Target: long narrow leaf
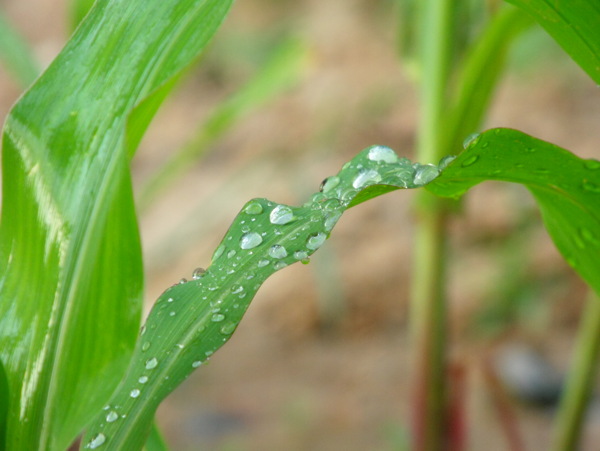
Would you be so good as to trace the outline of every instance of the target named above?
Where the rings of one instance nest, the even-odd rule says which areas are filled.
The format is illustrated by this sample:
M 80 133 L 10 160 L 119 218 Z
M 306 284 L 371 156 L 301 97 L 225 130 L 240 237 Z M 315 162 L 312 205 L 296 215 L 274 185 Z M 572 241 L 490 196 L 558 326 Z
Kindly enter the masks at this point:
M 142 283 L 140 247 L 132 196 L 125 136 L 128 115 L 144 98 L 162 88 L 196 57 L 228 12 L 230 0 L 108 0 L 97 3 L 60 55 L 10 112 L 3 135 L 3 208 L 0 229 L 0 356 L 8 378 L 9 400 L 5 446 L 11 450 L 63 450 L 68 446 L 115 387 L 129 359 L 139 325 Z
M 5 67 L 15 78 L 23 88 L 28 87 L 35 79 L 40 74 L 41 70 L 32 50 L 25 40 L 14 28 L 8 21 L 3 13 L 0 11 L 0 58 Z
M 299 208 L 278 204 L 265 199 L 254 199 L 247 203 L 235 219 L 213 256 L 211 265 L 204 271 L 196 271 L 193 278 L 170 287 L 159 297 L 141 332 L 131 364 L 120 386 L 93 424 L 83 443 L 85 448 L 92 449 L 104 446 L 108 449 L 139 450 L 148 434 L 155 409 L 166 396 L 230 338 L 259 287 L 273 273 L 297 261 L 308 262 L 311 255 L 322 245 L 345 210 L 372 198 L 397 189 L 424 186 L 441 195 L 458 196 L 475 184 L 486 179 L 506 180 L 522 183 L 532 190 L 541 206 L 546 224 L 559 249 L 567 254 L 578 272 L 596 289 L 600 289 L 600 270 L 597 263 L 600 240 L 595 235 L 600 228 L 600 162 L 582 160 L 562 149 L 513 130 L 498 129 L 483 134 L 464 152 L 447 166 L 450 159 L 444 159 L 440 166 L 412 164 L 386 147 L 376 146 L 366 149 L 345 165 L 340 172 L 324 181 L 320 192 L 313 195 L 310 201 Z M 566 238 L 560 228 L 566 220 L 570 221 L 569 229 L 577 233 Z

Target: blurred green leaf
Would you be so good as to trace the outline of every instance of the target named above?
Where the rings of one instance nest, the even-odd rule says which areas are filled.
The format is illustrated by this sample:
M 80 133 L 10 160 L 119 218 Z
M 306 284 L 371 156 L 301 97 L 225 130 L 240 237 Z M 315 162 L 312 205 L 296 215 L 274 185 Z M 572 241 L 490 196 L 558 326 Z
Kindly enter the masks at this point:
M 520 7 L 532 15 L 535 20 L 546 30 L 573 59 L 597 84 L 600 84 L 600 2 L 596 0 L 576 0 L 566 1 L 544 0 L 506 0 Z
M 6 68 L 24 88 L 28 87 L 37 77 L 41 71 L 38 63 L 31 49 L 25 40 L 14 28 L 7 20 L 3 13 L 0 11 L 0 57 L 3 63 Z
M 582 159 L 562 148 L 514 130 L 506 129 L 494 129 L 481 134 L 472 141 L 466 150 L 457 157 L 427 189 L 438 195 L 458 198 L 471 187 L 486 180 L 500 180 L 522 184 L 531 192 L 539 205 L 544 223 L 557 248 L 567 261 L 596 292 L 600 294 L 600 266 L 597 261 L 600 253 L 600 161 Z
M 8 381 L 10 409 L 7 418 L 6 448 L 18 450 L 62 450 L 67 448 L 118 383 L 130 356 L 139 325 L 142 285 L 141 252 L 130 183 L 129 158 L 124 142 L 128 114 L 149 95 L 162 90 L 197 56 L 227 14 L 232 1 L 206 0 L 107 0 L 96 4 L 62 52 L 11 111 L 4 130 L 2 158 L 3 208 L 0 226 L 0 355 Z

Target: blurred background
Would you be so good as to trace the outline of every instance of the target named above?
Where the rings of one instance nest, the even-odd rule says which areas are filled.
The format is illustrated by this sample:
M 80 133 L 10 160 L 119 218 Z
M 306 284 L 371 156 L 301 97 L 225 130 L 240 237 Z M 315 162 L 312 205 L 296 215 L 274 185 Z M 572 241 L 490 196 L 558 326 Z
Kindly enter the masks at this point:
M 196 67 L 192 68 L 154 121 L 132 165 L 144 250 L 147 310 L 162 290 L 204 266 L 242 205 L 253 196 L 295 205 L 302 204 L 323 180 L 364 147 L 374 144 L 388 145 L 402 155 L 413 159 L 418 103 L 410 68 L 403 65 L 398 53 L 398 8 L 395 0 L 240 0 Z M 414 226 L 414 194 L 398 190 L 347 212 L 324 247 L 306 265 L 296 264 L 267 280 L 232 339 L 165 402 L 158 412 L 159 422 L 173 450 L 406 450 L 410 393 L 408 302 Z M 488 182 L 473 189 L 452 221 L 449 270 L 450 357 L 462 383 L 468 410 L 469 449 L 506 450 L 508 446 L 499 419 L 506 406 L 529 450 L 547 448 L 551 425 L 587 288 L 560 257 L 543 229 L 532 197 L 520 186 Z M 484 128 L 512 127 L 567 148 L 585 158 L 600 158 L 600 90 L 537 25 L 518 40 Z M 68 4 L 61 0 L 1 0 L 0 5 L 8 22 L 25 38 L 43 67 L 52 60 L 68 38 Z M 0 113 L 4 118 L 22 89 L 8 70 L 0 68 Z M 600 439 L 600 409 L 592 400 L 582 449 L 593 450 Z M 499 405 L 498 392 L 506 395 Z

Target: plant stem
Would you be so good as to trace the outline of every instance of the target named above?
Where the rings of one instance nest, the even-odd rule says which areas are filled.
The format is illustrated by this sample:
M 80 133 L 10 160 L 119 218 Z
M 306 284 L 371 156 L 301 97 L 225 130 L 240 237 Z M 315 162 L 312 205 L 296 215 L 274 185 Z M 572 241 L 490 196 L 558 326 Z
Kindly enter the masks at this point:
M 580 437 L 585 413 L 592 393 L 600 349 L 600 299 L 593 295 L 588 300 L 583 313 L 576 343 L 573 365 L 563 395 L 556 422 L 553 450 L 558 451 L 566 451 L 578 449 L 578 444 Z
M 444 280 L 445 215 L 442 202 L 424 191 L 419 198 L 421 208 L 415 241 L 415 267 L 411 300 L 411 322 L 414 345 L 415 392 L 416 396 L 413 413 L 413 450 L 426 451 L 438 450 L 442 448 L 445 425 L 445 315 Z M 417 160 L 423 163 L 436 163 L 444 154 L 442 130 L 444 130 L 442 122 L 443 114 L 447 108 L 447 85 L 451 57 L 450 46 L 453 41 L 453 20 L 454 0 L 428 0 L 423 3 L 420 13 L 420 57 L 421 67 L 420 102 L 421 107 L 418 135 Z

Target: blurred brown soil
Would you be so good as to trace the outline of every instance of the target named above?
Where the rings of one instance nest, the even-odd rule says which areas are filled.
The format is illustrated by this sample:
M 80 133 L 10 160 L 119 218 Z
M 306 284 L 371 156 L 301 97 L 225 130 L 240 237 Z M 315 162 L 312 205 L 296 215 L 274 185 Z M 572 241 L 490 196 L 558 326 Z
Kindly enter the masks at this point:
M 260 68 L 260 56 L 287 34 L 298 35 L 310 47 L 310 59 L 298 85 L 243 120 L 210 147 L 208 155 L 171 186 L 140 218 L 147 274 L 147 307 L 168 286 L 210 261 L 211 254 L 242 205 L 253 196 L 300 205 L 319 183 L 365 146 L 384 143 L 412 159 L 417 117 L 416 91 L 395 51 L 393 4 L 390 0 L 374 6 L 366 0 L 296 1 L 257 0 L 237 3 L 199 68 L 192 73 L 158 115 L 132 165 L 137 192 L 173 151 L 183 145 L 210 110 Z M 408 304 L 414 222 L 413 192 L 397 192 L 352 209 L 343 217 L 331 238 L 309 265 L 293 265 L 266 281 L 232 339 L 161 406 L 158 417 L 173 450 L 399 450 L 406 437 L 410 396 L 410 342 L 408 330 Z M 542 228 L 533 201 L 519 186 L 487 183 L 473 190 L 464 203 L 462 214 L 451 221 L 449 282 L 450 356 L 464 370 L 467 389 L 469 449 L 508 450 L 483 374 L 484 361 L 505 344 L 526 343 L 536 348 L 560 369 L 566 369 L 586 289 L 558 255 Z M 511 126 L 570 149 L 582 156 L 600 158 L 600 93 L 565 57 L 513 69 L 501 86 L 485 127 Z M 2 5 L 17 27 L 24 32 L 42 61 L 49 62 L 65 40 L 64 4 L 49 0 L 5 0 Z M 553 414 L 514 402 L 512 406 L 529 450 L 547 449 Z M 504 297 L 523 292 L 528 283 L 536 287 L 512 323 L 493 330 L 476 325 L 481 313 Z M 20 92 L 5 72 L 0 71 L 0 110 L 5 114 Z M 587 428 L 585 449 L 593 450 L 600 431 L 598 415 L 592 415 Z M 512 248 L 521 254 L 520 265 L 512 269 L 508 259 Z M 240 47 L 258 50 L 256 56 Z

